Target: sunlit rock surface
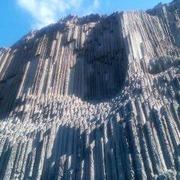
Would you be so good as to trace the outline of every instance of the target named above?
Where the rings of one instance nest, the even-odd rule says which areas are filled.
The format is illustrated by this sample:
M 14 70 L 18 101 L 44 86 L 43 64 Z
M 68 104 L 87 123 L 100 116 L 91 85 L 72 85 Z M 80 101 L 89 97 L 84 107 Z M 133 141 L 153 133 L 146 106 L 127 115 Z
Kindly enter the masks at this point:
M 180 91 L 179 65 L 180 61 L 180 1 L 176 0 L 166 5 L 161 4 L 146 12 L 129 12 L 115 13 L 109 16 L 92 15 L 81 18 L 70 16 L 38 31 L 30 33 L 10 48 L 0 48 L 0 55 L 0 178 L 5 180 L 14 179 L 43 179 L 47 180 L 66 179 L 128 180 L 137 179 L 167 179 L 171 180 L 180 178 L 180 135 L 179 131 L 180 127 L 179 115 Z

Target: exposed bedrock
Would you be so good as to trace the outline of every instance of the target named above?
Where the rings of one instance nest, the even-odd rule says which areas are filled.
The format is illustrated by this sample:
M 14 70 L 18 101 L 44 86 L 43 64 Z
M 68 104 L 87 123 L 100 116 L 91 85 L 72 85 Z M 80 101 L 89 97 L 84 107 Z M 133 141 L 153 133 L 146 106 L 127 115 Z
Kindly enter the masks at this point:
M 180 179 L 180 123 L 179 119 L 180 111 L 180 83 L 179 68 L 180 54 L 179 37 L 180 11 L 179 0 L 175 0 L 171 4 L 160 5 L 146 12 L 140 11 L 116 13 L 109 16 L 90 15 L 82 18 L 70 16 L 38 31 L 32 32 L 25 36 L 10 48 L 0 48 L 0 179 L 4 180 L 15 179 L 50 180 L 67 179 L 115 180 L 152 179 L 156 180 L 167 179 L 171 180 Z

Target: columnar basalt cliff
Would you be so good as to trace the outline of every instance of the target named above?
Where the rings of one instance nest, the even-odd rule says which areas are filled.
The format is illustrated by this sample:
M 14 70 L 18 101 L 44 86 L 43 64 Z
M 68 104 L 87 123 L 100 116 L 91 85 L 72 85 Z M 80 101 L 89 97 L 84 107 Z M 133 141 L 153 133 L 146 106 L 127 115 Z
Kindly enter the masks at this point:
M 180 0 L 175 0 L 171 3 L 164 5 L 160 4 L 153 9 L 146 12 L 141 11 L 116 13 L 109 16 L 90 15 L 82 18 L 70 16 L 54 24 L 37 31 L 28 34 L 10 48 L 0 48 L 0 179 L 4 180 L 15 179 L 30 179 L 34 180 L 43 179 L 47 180 L 66 179 L 126 180 L 141 179 L 180 179 L 180 123 L 179 119 L 180 87 L 179 69 L 180 55 Z

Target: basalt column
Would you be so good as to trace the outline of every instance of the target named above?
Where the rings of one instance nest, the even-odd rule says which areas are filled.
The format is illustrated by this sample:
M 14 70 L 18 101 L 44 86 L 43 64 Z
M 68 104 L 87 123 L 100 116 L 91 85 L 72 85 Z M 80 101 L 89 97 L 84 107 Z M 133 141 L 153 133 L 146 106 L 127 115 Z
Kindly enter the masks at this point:
M 89 179 L 94 180 L 134 180 L 164 179 L 173 180 L 180 179 L 180 123 L 179 119 L 180 110 L 179 106 L 180 102 L 180 80 L 179 76 L 180 54 L 179 34 L 180 16 L 180 0 L 175 0 L 167 5 L 160 4 L 151 10 L 114 13 L 109 16 L 90 15 L 83 17 L 69 16 L 54 24 L 28 34 L 19 41 L 9 48 L 0 48 L 0 179 L 5 180 L 17 179 L 22 180 L 58 180 L 62 179 L 69 180 Z

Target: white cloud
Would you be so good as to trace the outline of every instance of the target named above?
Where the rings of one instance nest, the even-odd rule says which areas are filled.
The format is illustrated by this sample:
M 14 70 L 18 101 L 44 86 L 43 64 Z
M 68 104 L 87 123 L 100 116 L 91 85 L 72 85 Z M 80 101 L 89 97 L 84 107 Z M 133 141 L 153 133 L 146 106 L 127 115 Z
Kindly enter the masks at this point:
M 35 24 L 32 25 L 36 28 L 39 28 L 49 24 L 52 23 L 56 22 L 58 19 L 69 14 L 69 13 L 77 15 L 83 15 L 95 12 L 98 8 L 99 8 L 100 4 L 99 0 L 67 0 L 69 1 L 65 0 L 17 0 L 18 5 L 23 9 L 27 11 L 33 18 L 35 20 Z

